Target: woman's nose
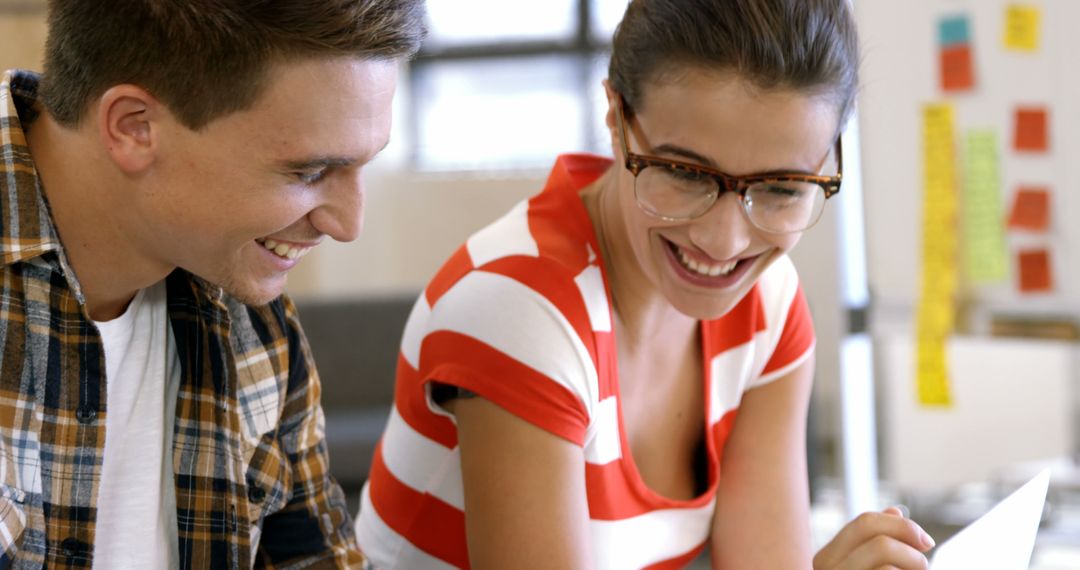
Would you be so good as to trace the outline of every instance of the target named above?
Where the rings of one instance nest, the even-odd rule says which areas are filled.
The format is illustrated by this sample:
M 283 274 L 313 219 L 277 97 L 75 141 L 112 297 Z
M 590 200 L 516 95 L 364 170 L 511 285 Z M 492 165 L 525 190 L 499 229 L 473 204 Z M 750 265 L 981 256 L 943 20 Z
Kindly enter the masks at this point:
M 706 213 L 692 222 L 690 233 L 691 240 L 707 254 L 714 259 L 723 261 L 737 257 L 749 248 L 755 228 L 747 219 L 741 195 L 736 192 L 724 192 Z

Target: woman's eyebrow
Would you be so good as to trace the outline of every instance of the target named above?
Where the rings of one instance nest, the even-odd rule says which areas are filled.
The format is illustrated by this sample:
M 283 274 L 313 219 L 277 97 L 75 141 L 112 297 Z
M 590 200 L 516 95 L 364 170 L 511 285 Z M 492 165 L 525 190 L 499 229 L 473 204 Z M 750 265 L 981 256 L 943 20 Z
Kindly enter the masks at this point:
M 654 148 L 652 152 L 657 155 L 673 155 L 684 159 L 690 162 L 711 168 L 720 172 L 723 172 L 714 161 L 691 150 L 675 145 L 665 143 Z M 776 173 L 800 173 L 812 176 L 818 174 L 817 170 L 808 170 L 797 168 L 781 168 L 747 174 L 743 176 L 766 175 Z M 833 152 L 833 146 L 830 149 L 823 158 L 818 169 L 825 163 Z
M 710 159 L 691 150 L 672 144 L 663 144 L 654 148 L 653 152 L 657 154 L 668 155 L 673 155 L 712 168 L 717 168 L 715 162 Z

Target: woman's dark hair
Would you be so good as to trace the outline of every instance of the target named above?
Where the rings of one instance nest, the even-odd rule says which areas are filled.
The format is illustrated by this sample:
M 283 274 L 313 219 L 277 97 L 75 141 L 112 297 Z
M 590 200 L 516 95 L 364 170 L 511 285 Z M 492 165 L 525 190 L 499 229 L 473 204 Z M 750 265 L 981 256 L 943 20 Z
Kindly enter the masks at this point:
M 858 39 L 849 0 L 632 0 L 615 34 L 608 76 L 612 86 L 632 108 L 640 109 L 643 88 L 646 83 L 662 80 L 665 72 L 697 66 L 735 73 L 757 87 L 765 90 L 780 89 L 807 92 L 828 97 L 836 102 L 842 125 L 852 109 L 858 81 Z

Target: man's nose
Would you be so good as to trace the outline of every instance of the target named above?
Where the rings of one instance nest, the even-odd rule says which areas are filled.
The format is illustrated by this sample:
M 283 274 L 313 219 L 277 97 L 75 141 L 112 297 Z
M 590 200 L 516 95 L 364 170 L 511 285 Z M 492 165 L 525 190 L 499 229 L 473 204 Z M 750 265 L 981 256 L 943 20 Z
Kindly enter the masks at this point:
M 362 229 L 364 209 L 364 186 L 361 173 L 357 172 L 352 176 L 339 178 L 334 185 L 325 189 L 326 195 L 323 203 L 309 214 L 312 225 L 321 233 L 341 242 L 349 242 L 357 239 Z

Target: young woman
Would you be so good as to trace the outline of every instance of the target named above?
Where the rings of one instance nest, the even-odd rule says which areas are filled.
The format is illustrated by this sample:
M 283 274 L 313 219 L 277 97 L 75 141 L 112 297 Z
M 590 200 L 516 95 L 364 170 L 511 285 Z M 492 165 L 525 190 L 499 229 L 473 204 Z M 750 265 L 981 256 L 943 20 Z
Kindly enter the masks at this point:
M 804 431 L 813 371 L 814 332 L 794 268 L 785 254 L 820 217 L 828 197 L 839 190 L 842 171 L 839 134 L 850 113 L 857 83 L 857 39 L 847 0 L 633 0 L 616 32 L 607 88 L 607 123 L 615 160 L 583 155 L 560 156 L 543 191 L 470 239 L 445 265 L 420 297 L 407 326 L 400 352 L 396 404 L 376 456 L 357 525 L 361 546 L 378 568 L 611 569 L 683 567 L 709 545 L 714 568 L 924 568 L 930 540 L 915 524 L 892 511 L 861 516 L 815 557 L 811 551 Z

